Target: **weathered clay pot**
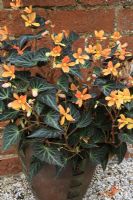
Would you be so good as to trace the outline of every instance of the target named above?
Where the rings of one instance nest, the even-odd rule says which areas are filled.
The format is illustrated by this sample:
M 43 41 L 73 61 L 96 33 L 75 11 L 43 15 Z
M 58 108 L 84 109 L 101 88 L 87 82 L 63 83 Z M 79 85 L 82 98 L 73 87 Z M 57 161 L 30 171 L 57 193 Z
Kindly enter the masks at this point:
M 46 163 L 44 166 L 37 175 L 33 178 L 31 186 L 32 186 L 33 190 L 34 193 L 38 200 L 82 200 L 85 194 L 93 176 L 96 167 L 92 162 L 85 160 L 84 160 L 76 171 L 73 172 L 71 164 L 68 164 L 65 169 L 61 172 L 59 176 L 57 176 L 55 166 L 50 165 Z M 26 150 L 26 159 L 27 167 L 28 167 L 31 156 L 31 150 L 27 149 L 29 150 Z

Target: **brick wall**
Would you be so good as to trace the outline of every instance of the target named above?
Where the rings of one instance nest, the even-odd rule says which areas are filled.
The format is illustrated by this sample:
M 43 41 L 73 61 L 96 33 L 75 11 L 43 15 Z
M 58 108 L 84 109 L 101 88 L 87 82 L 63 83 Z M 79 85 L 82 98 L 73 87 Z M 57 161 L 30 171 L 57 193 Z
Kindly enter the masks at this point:
M 48 19 L 50 19 L 55 23 L 56 27 L 56 31 L 60 31 L 64 29 L 67 29 L 79 32 L 84 39 L 84 34 L 88 33 L 88 37 L 92 38 L 91 37 L 94 30 L 98 30 L 102 29 L 109 34 L 115 30 L 120 31 L 123 36 L 123 42 L 126 41 L 129 43 L 129 49 L 133 52 L 133 0 L 23 0 L 23 6 L 33 5 L 37 13 L 40 13 Z M 19 11 L 11 10 L 10 7 L 10 0 L 0 0 L 0 26 L 7 25 L 10 34 L 14 35 L 18 35 L 20 34 L 29 32 L 31 30 L 25 28 L 22 20 L 20 16 Z M 21 171 L 20 162 L 17 156 L 17 153 L 13 147 L 7 152 L 2 152 L 0 149 L 0 175 L 10 174 L 17 173 Z M 3 123 L 0 123 L 0 132 L 2 132 Z M 82 45 L 83 38 L 78 42 Z M 0 148 L 1 146 L 1 137 L 0 139 Z

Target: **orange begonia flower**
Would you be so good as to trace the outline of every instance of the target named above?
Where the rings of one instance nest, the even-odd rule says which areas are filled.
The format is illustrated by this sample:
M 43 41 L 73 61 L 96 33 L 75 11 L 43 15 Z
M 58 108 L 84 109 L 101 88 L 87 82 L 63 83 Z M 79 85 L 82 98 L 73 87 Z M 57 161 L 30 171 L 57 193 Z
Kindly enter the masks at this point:
M 107 58 L 108 58 L 111 53 L 111 49 L 109 48 L 105 48 L 107 49 L 103 49 L 101 53 L 102 57 Z
M 109 61 L 107 69 L 105 69 L 102 71 L 105 77 L 106 76 L 110 74 L 114 75 L 112 76 L 117 76 L 118 74 L 118 70 L 116 70 L 120 67 L 120 63 L 118 63 L 113 66 L 113 65 L 112 61 Z
M 132 56 L 132 53 L 131 52 L 127 52 L 126 49 L 128 45 L 127 43 L 121 44 L 122 43 L 118 41 L 118 43 L 117 41 L 118 46 L 117 50 L 114 55 L 121 60 L 125 60 L 125 57 L 128 56 Z
M 85 88 L 82 92 L 78 90 L 75 95 L 75 96 L 78 100 L 77 99 L 76 103 L 80 108 L 83 104 L 83 101 L 87 100 L 93 97 L 89 94 L 85 94 L 87 93 L 87 88 Z
M 36 18 L 36 14 L 37 13 L 33 12 L 27 15 L 21 15 L 22 19 L 26 20 L 25 21 L 25 25 L 26 27 L 33 26 L 38 27 L 41 25 L 39 23 L 35 22 Z
M 114 32 L 112 36 L 111 35 L 111 39 L 113 39 L 115 41 L 119 40 L 122 36 L 121 35 L 119 32 Z
M 94 54 L 96 49 L 96 46 L 89 45 L 89 46 L 85 48 L 85 51 L 90 54 Z
M 118 119 L 119 125 L 118 124 L 119 129 L 123 128 L 124 126 L 128 124 L 128 122 L 126 118 L 122 113 L 120 116 L 120 119 Z
M 100 40 L 103 40 L 107 38 L 105 37 L 104 36 L 104 31 L 102 30 L 98 31 L 93 32 L 95 33 L 95 37 Z
M 63 39 L 64 35 L 63 33 L 60 33 L 56 35 L 52 34 L 51 37 L 54 42 L 55 45 L 65 46 L 65 44 L 61 43 Z
M 60 98 L 65 99 L 66 97 L 66 96 L 61 90 L 58 90 L 57 94 L 56 92 L 56 103 L 57 101 L 58 103 Z
M 97 44 L 95 47 L 95 51 L 94 58 L 95 59 L 97 60 L 101 58 L 102 55 L 104 58 L 108 58 L 111 52 L 111 49 L 110 48 L 104 49 L 102 49 L 102 45 L 101 44 Z
M 61 55 L 62 48 L 59 46 L 55 46 L 57 47 L 54 47 L 50 53 L 50 56 L 56 57 Z
M 13 65 L 9 66 L 4 64 L 3 67 L 5 71 L 2 73 L 2 77 L 6 78 L 10 77 L 10 79 L 14 79 L 15 77 L 15 66 Z
M 85 64 L 85 60 L 88 60 L 89 58 L 89 56 L 85 54 L 84 55 L 81 48 L 78 48 L 77 53 L 74 53 L 73 56 L 76 60 L 76 64 Z
M 121 95 L 122 100 L 123 98 L 123 103 L 127 103 L 132 101 L 130 100 L 133 100 L 133 95 L 131 95 L 129 90 L 130 89 L 126 88 L 122 91 L 118 91 L 118 95 Z
M 122 103 L 123 105 L 123 98 L 122 100 L 121 95 L 118 95 L 118 91 L 116 89 L 115 91 L 111 91 L 110 96 L 107 96 L 105 99 L 109 102 L 107 103 L 109 107 L 116 106 L 118 110 L 119 108 L 120 110 Z
M 118 127 L 120 129 L 124 127 L 125 126 L 127 126 L 127 129 L 133 129 L 133 118 L 126 118 L 122 113 L 120 116 L 120 119 L 118 119 L 119 124 Z
M 27 102 L 27 96 L 25 95 L 18 96 L 15 92 L 13 95 L 13 96 L 16 100 L 13 101 L 8 104 L 8 108 L 9 107 L 15 110 L 20 110 L 21 109 L 27 112 L 27 113 L 31 112 L 31 108 L 29 104 Z
M 7 39 L 8 35 L 8 31 L 6 26 L 2 27 L 0 27 L 0 41 L 3 41 Z
M 126 51 L 126 49 L 122 49 L 115 52 L 117 53 L 115 53 L 116 57 L 117 57 L 121 60 L 125 60 L 126 55 L 127 56 L 131 56 L 132 54 L 131 53 Z
M 10 5 L 13 9 L 17 9 L 21 7 L 22 5 L 22 4 L 21 0 L 12 0 L 12 3 L 11 1 Z
M 95 59 L 99 59 L 102 55 L 104 58 L 108 58 L 111 52 L 111 49 L 110 48 L 102 49 L 102 48 L 101 44 L 97 44 L 96 46 L 89 45 L 87 49 L 86 47 L 85 50 L 86 52 L 91 54 L 95 54 L 94 57 Z
M 28 13 L 26 14 L 31 14 L 33 12 L 32 7 L 32 5 L 28 6 L 30 7 L 25 7 L 24 12 Z
M 116 105 L 117 109 L 120 109 L 121 107 L 121 105 L 126 104 L 124 103 L 131 102 L 133 99 L 133 95 L 131 95 L 129 89 L 127 88 L 126 87 L 123 91 L 117 90 L 111 92 L 110 95 L 111 96 L 108 96 L 105 98 L 108 102 L 108 106 L 110 107 L 114 105 L 115 107 Z
M 133 129 L 133 118 L 127 118 L 128 123 L 127 128 L 128 129 Z
M 101 44 L 97 44 L 95 47 L 95 51 L 94 58 L 95 59 L 97 60 L 101 58 L 102 54 L 101 56 L 102 51 L 102 47 Z
M 60 105 L 58 106 L 59 110 L 59 111 L 62 116 L 60 122 L 61 126 L 62 125 L 65 123 L 65 119 L 66 120 L 71 122 L 76 120 L 69 114 L 70 112 L 70 108 L 67 108 L 65 112 L 65 110 L 62 105 Z
M 69 62 L 71 61 L 69 57 L 67 56 L 66 56 L 62 59 L 62 63 L 58 64 L 57 64 L 53 67 L 57 68 L 61 68 L 62 69 L 64 73 L 69 73 L 70 68 L 69 70 L 69 68 L 73 66 L 75 66 L 75 62 Z

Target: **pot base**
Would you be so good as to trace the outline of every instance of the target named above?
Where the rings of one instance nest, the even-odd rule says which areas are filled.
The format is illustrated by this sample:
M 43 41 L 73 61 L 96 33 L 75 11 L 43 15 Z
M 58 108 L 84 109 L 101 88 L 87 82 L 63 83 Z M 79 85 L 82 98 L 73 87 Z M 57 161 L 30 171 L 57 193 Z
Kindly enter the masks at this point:
M 82 200 L 92 179 L 94 173 L 96 168 L 95 164 L 88 160 L 82 160 L 78 165 L 77 169 L 75 170 L 72 169 L 72 164 L 68 163 L 66 167 L 62 170 L 58 176 L 57 175 L 57 170 L 55 166 L 45 163 L 41 170 L 39 171 L 37 175 L 33 177 L 31 184 L 34 193 L 38 200 Z M 27 167 L 27 171 L 28 171 L 32 155 L 32 151 L 31 147 L 26 147 L 25 150 L 25 158 L 20 154 L 22 160 L 23 160 Z
M 33 190 L 38 199 L 39 200 L 54 200 L 52 199 L 61 200 L 82 200 L 83 197 L 91 181 L 93 174 L 95 170 L 95 167 L 92 163 L 84 161 L 84 168 L 83 166 L 81 170 L 81 165 L 79 170 L 73 173 L 71 165 L 68 165 L 61 173 L 57 178 L 56 175 L 56 171 L 55 167 L 47 164 L 46 163 L 42 170 L 33 178 L 32 185 Z

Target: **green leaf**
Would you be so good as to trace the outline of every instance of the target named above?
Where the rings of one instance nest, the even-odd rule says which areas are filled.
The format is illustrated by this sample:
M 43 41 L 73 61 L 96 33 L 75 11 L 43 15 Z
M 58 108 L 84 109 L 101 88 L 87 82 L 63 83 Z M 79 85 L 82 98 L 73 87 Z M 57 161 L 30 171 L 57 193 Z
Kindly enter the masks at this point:
M 40 170 L 41 170 L 44 165 L 44 162 L 40 161 L 37 157 L 33 156 L 32 156 L 30 164 L 29 175 L 29 177 L 30 181 L 31 181 L 33 177 L 37 175 Z
M 79 35 L 77 33 L 73 32 L 71 32 L 68 39 L 70 43 L 72 43 L 78 39 L 79 37 Z
M 92 161 L 98 164 L 102 164 L 105 160 L 105 158 L 106 160 L 109 154 L 109 146 L 108 145 L 104 145 L 104 146 L 96 148 L 94 148 L 90 149 L 89 155 L 91 160 Z
M 121 133 L 119 134 L 119 138 L 122 142 L 126 142 L 130 144 L 133 144 L 133 134 L 129 133 Z
M 57 83 L 57 87 L 58 85 L 59 89 L 65 92 L 68 92 L 69 86 L 69 77 L 65 74 L 64 74 L 58 79 Z
M 82 68 L 89 69 L 91 66 L 91 61 L 90 60 L 86 60 L 84 65 L 82 65 Z
M 26 43 L 31 40 L 35 39 L 35 36 L 31 34 L 25 34 L 21 36 L 18 38 L 17 44 L 18 44 L 21 49 L 25 44 Z
M 127 145 L 124 141 L 119 147 L 115 148 L 115 151 L 118 158 L 118 163 L 120 164 L 124 158 L 127 151 Z
M 83 137 L 91 137 L 94 131 L 94 128 L 90 126 L 77 130 L 75 130 L 74 134 L 73 134 L 68 137 L 68 141 L 70 145 L 74 145 L 80 142 L 80 138 Z
M 118 45 L 114 46 L 116 47 L 111 48 L 111 55 L 110 53 L 109 57 L 112 57 L 115 53 L 118 47 Z
M 130 102 L 125 104 L 125 106 L 129 112 L 130 111 L 133 109 L 133 101 Z
M 101 161 L 101 165 L 103 169 L 103 170 L 107 170 L 106 169 L 109 159 L 109 154 L 105 154 L 107 155 L 103 158 L 105 159 Z
M 34 109 L 37 114 L 40 115 L 42 112 L 45 106 L 45 105 L 38 101 L 37 100 L 34 106 Z
M 56 138 L 60 137 L 60 136 L 62 132 L 58 130 L 50 128 L 41 128 L 35 131 L 29 136 L 27 137 L 30 138 Z
M 18 79 L 14 80 L 12 82 L 15 87 L 14 92 L 18 93 L 21 92 L 27 92 L 29 86 L 29 82 L 20 80 Z
M 102 70 L 101 69 L 100 67 L 94 67 L 93 71 L 95 75 L 99 76 L 100 75 Z
M 59 124 L 59 122 L 60 114 L 56 111 L 52 110 L 50 111 L 45 115 L 44 119 L 44 123 L 56 129 L 61 130 L 61 128 Z
M 2 100 L 0 100 L 0 113 L 1 113 L 5 110 L 5 106 Z
M 127 112 L 125 112 L 126 116 L 130 118 L 133 118 L 133 110 Z
M 38 89 L 39 92 L 49 90 L 54 88 L 54 86 L 46 82 L 43 78 L 35 77 L 31 79 L 30 84 L 30 86 L 32 89 L 36 89 L 34 88 Z
M 75 130 L 74 134 L 71 134 L 68 138 L 68 143 L 71 147 L 72 146 L 79 143 L 80 139 L 80 137 L 79 132 Z
M 15 119 L 18 115 L 19 111 L 14 110 L 10 109 L 6 111 L 5 111 L 1 114 L 0 115 L 0 121 L 10 120 L 11 119 Z
M 99 143 L 104 143 L 105 141 L 105 137 L 104 133 L 100 130 L 99 129 L 95 129 L 95 131 L 90 139 L 91 144 L 92 143 L 96 143 L 94 144 Z
M 80 68 L 77 66 L 73 67 L 71 67 L 69 73 L 81 79 L 82 79 L 82 74 L 81 76 Z
M 62 167 L 64 166 L 63 156 L 62 156 L 61 152 L 58 151 L 56 147 L 56 149 L 51 147 L 48 147 L 41 143 L 35 143 L 33 147 L 34 151 L 34 155 L 39 159 L 42 161 L 44 161 L 49 164 L 56 165 Z
M 110 83 L 103 85 L 102 88 L 103 93 L 107 96 L 111 93 L 112 90 L 121 89 L 123 89 L 124 85 L 120 84 L 113 83 Z
M 94 83 L 94 85 L 99 86 L 104 86 L 107 82 L 107 80 L 103 78 L 97 78 Z
M 44 28 L 45 24 L 46 19 L 45 21 L 44 17 L 40 16 L 41 15 L 36 15 L 36 20 L 34 21 L 40 24 L 39 28 L 42 27 Z M 37 28 L 37 27 L 36 26 L 36 28 Z
M 36 55 L 32 52 L 28 51 L 26 52 L 22 55 L 21 56 L 17 56 L 17 54 L 12 56 L 11 55 L 9 59 L 8 57 L 8 61 L 12 64 L 13 64 L 18 67 L 32 67 L 37 65 L 37 61 L 34 59 L 34 55 Z
M 90 143 L 80 143 L 80 145 L 84 148 L 88 148 L 86 149 L 97 147 L 97 145 L 93 143 L 92 144 Z
M 47 30 L 44 28 L 38 32 L 35 36 L 36 39 L 38 40 L 44 37 L 41 35 Z
M 4 130 L 3 143 L 3 150 L 5 150 L 9 149 L 11 145 L 18 144 L 18 142 L 19 142 L 21 138 L 21 134 L 18 128 L 15 124 L 10 124 L 6 126 Z
M 77 131 L 79 134 L 81 138 L 82 136 L 85 137 L 91 137 L 95 132 L 95 128 L 92 126 L 89 126 L 85 127 L 81 129 L 80 129 Z
M 105 95 L 108 96 L 112 90 L 116 89 L 116 85 L 113 83 L 109 83 L 111 84 L 107 84 L 102 87 L 102 90 Z
M 10 94 L 10 89 L 8 88 L 0 88 L 0 100 L 4 100 L 9 98 Z
M 92 120 L 92 117 L 90 112 L 83 112 L 76 126 L 78 127 L 76 128 L 82 128 L 87 126 L 91 124 Z
M 43 93 L 39 95 L 38 98 L 39 101 L 49 106 L 55 110 L 58 111 L 58 107 L 56 102 L 56 98 L 55 94 L 51 94 Z
M 15 74 L 17 78 L 18 79 L 24 81 L 28 81 L 29 83 L 31 76 L 31 72 L 29 71 L 16 71 Z
M 43 48 L 39 49 L 39 50 L 35 52 L 34 61 L 38 63 L 39 62 L 47 62 L 49 58 L 48 57 L 47 55 L 46 57 L 46 53 L 50 51 L 49 50 L 48 48 Z
M 95 122 L 94 120 L 95 126 L 99 129 L 101 129 L 105 131 L 111 130 L 112 126 L 112 122 L 109 117 L 108 119 L 106 116 L 106 112 L 105 108 L 101 107 L 100 107 L 96 109 L 96 111 Z M 105 122 L 106 120 L 106 124 Z

